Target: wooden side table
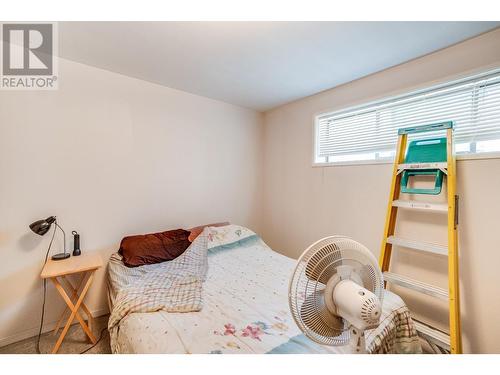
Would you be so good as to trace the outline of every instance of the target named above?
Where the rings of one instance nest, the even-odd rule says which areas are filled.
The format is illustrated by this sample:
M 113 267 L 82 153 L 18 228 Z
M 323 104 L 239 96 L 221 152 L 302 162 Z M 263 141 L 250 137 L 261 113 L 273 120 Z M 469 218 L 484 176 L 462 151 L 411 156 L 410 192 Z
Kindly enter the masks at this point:
M 51 259 L 48 260 L 41 273 L 41 278 L 51 280 L 59 293 L 67 305 L 60 318 L 54 330 L 54 335 L 58 331 L 68 310 L 70 313 L 65 325 L 52 351 L 52 354 L 57 353 L 75 317 L 78 321 L 91 342 L 95 345 L 96 339 L 92 332 L 93 318 L 91 313 L 83 301 L 92 283 L 95 271 L 103 265 L 100 255 L 96 253 L 86 253 L 79 256 L 73 256 L 67 259 L 55 261 Z M 76 288 L 66 276 L 80 274 L 82 274 Z M 80 308 L 87 317 L 87 324 L 79 312 Z M 70 294 L 68 294 L 60 281 L 64 283 Z

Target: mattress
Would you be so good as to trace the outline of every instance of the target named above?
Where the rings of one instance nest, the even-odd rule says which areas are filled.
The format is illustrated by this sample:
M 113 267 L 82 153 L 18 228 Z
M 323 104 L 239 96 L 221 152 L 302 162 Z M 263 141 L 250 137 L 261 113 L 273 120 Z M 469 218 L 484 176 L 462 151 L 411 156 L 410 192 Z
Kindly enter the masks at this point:
M 132 313 L 120 321 L 116 344 L 115 353 L 210 353 L 214 354 L 235 353 L 350 353 L 350 346 L 332 347 L 320 345 L 305 337 L 295 324 L 289 310 L 288 299 L 288 282 L 295 265 L 295 261 L 270 249 L 261 239 L 252 243 L 242 244 L 232 248 L 209 251 L 207 280 L 203 285 L 203 307 L 201 311 L 185 313 L 170 313 L 163 311 L 147 313 Z M 401 298 L 387 290 L 384 297 L 381 324 L 375 329 L 366 332 L 367 347 L 372 351 L 381 351 L 383 346 L 389 347 L 391 352 L 420 352 L 420 346 L 407 309 Z M 109 267 L 108 286 L 110 309 L 117 294 L 122 288 L 126 288 L 130 279 L 155 267 L 154 265 L 131 269 L 122 265 Z M 396 345 L 392 340 L 401 339 L 405 332 L 407 337 Z

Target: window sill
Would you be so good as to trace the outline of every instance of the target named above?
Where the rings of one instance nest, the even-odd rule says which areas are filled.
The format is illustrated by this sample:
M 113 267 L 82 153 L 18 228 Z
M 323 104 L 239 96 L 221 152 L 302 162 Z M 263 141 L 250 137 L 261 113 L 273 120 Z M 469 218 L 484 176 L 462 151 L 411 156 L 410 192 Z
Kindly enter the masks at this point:
M 383 159 L 381 160 L 374 160 L 339 162 L 313 163 L 312 167 L 316 168 L 344 166 L 352 166 L 375 165 L 379 165 L 392 164 L 395 162 L 391 159 Z M 492 152 L 490 153 L 482 153 L 463 155 L 457 155 L 457 161 L 478 160 L 493 159 L 500 159 L 500 152 Z

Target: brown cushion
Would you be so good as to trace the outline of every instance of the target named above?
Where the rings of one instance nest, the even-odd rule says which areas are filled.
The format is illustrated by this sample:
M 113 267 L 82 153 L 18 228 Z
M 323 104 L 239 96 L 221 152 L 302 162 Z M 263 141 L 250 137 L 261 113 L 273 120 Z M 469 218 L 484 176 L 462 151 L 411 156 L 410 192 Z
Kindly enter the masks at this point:
M 189 235 L 189 231 L 181 229 L 177 229 L 163 232 L 141 235 L 128 236 L 123 238 L 121 242 L 119 252 L 123 257 L 124 264 L 129 267 L 134 267 L 149 264 L 154 264 L 174 259 L 180 255 L 190 246 Z
M 221 223 L 216 223 L 199 226 L 189 229 L 188 229 L 190 233 L 188 238 L 190 242 L 193 242 L 203 231 L 205 227 L 209 227 L 211 226 L 218 227 L 225 226 L 231 224 L 228 222 L 219 222 Z

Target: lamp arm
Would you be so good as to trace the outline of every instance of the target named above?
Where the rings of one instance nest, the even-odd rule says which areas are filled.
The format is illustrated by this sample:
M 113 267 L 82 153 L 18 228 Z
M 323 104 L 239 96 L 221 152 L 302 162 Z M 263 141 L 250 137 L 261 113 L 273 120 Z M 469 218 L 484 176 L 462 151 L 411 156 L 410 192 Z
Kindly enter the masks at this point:
M 57 223 L 57 219 L 54 223 L 56 227 L 60 229 L 63 233 L 63 245 L 64 253 L 66 253 L 66 236 L 65 232 L 61 226 Z

